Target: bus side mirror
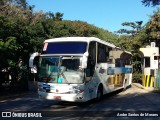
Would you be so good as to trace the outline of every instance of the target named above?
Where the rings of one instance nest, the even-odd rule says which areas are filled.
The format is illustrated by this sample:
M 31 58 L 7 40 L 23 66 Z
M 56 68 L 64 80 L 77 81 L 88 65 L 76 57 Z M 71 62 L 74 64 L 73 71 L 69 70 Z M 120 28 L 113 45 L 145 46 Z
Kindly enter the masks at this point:
M 83 70 L 85 68 L 87 68 L 87 60 L 82 59 L 82 66 Z
M 88 52 L 85 52 L 82 59 L 82 68 L 87 68 L 87 62 Z
M 31 73 L 37 73 L 37 67 L 35 66 L 33 67 L 31 67 Z
M 34 61 L 36 57 L 40 55 L 38 52 L 33 53 L 30 57 L 29 62 L 29 66 L 32 74 L 33 73 L 37 73 L 37 67 L 38 66 L 34 65 Z

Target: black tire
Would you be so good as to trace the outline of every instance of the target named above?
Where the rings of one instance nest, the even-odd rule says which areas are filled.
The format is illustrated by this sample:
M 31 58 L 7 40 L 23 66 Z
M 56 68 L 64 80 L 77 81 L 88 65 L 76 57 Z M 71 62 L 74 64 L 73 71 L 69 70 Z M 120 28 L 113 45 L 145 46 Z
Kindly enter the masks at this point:
M 126 91 L 127 86 L 126 85 L 127 80 L 126 78 L 123 86 L 123 91 Z
M 96 101 L 97 102 L 98 102 L 102 99 L 103 93 L 103 88 L 99 87 L 97 92 Z

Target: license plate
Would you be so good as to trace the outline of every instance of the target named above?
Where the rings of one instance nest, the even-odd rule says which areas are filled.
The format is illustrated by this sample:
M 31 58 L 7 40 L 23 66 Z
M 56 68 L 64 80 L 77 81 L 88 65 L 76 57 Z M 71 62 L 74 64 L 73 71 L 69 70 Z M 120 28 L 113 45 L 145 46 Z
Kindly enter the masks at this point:
M 61 100 L 61 96 L 54 96 L 54 99 L 57 100 Z

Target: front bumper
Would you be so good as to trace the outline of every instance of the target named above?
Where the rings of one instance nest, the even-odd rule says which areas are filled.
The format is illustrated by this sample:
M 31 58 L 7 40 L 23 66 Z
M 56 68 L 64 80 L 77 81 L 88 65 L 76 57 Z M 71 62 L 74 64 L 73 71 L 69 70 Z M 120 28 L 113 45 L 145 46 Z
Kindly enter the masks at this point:
M 51 100 L 65 101 L 74 102 L 85 102 L 86 101 L 84 97 L 83 98 L 83 94 L 60 94 L 50 93 L 39 91 L 38 92 L 39 97 L 44 99 Z

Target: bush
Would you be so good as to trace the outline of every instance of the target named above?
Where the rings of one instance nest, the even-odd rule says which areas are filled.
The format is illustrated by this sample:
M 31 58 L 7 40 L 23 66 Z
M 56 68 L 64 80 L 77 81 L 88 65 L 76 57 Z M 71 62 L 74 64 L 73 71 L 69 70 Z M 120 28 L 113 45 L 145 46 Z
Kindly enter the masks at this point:
M 140 72 L 134 72 L 132 78 L 132 82 L 137 83 L 143 84 L 142 83 L 142 73 Z

